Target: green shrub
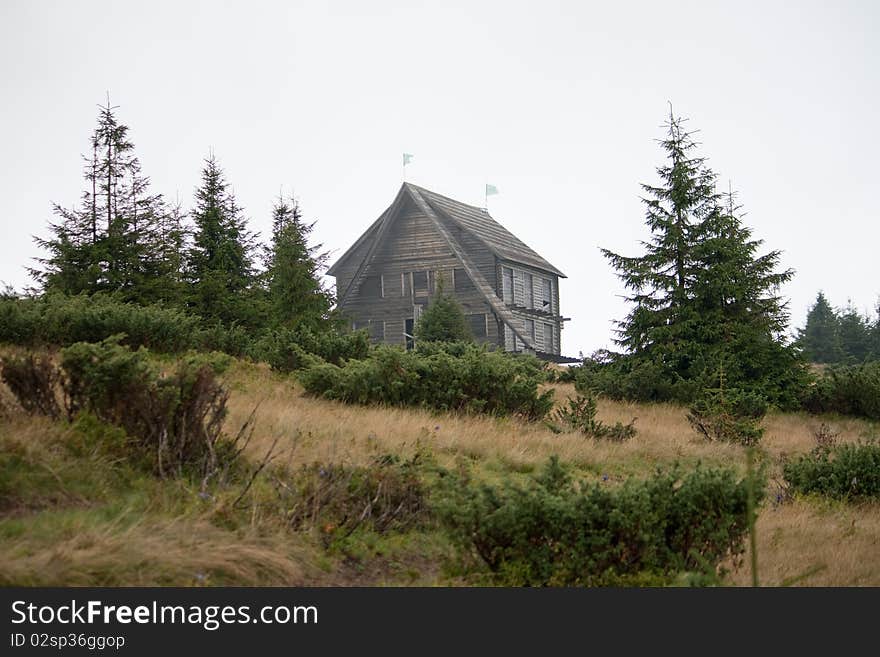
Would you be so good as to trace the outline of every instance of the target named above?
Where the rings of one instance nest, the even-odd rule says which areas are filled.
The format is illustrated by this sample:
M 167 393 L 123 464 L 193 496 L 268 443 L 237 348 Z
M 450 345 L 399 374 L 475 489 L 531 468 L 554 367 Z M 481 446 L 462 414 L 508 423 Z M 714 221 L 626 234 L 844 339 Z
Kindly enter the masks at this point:
M 744 552 L 743 540 L 748 530 L 748 480 L 738 480 L 733 470 L 697 468 L 687 474 L 676 468 L 643 481 L 631 479 L 617 489 L 599 485 L 573 485 L 569 476 L 554 457 L 539 476 L 525 487 L 507 481 L 498 486 L 478 485 L 451 477 L 444 496 L 438 504 L 438 513 L 454 541 L 483 561 L 497 582 L 508 585 L 547 586 L 617 585 L 629 581 L 669 582 L 682 573 L 699 572 L 714 576 L 721 563 L 730 557 L 737 563 Z M 763 482 L 754 481 L 758 500 L 763 496 Z
M 597 401 L 595 395 L 589 394 L 585 395 L 579 395 L 574 399 L 568 399 L 566 405 L 556 410 L 552 417 L 555 421 L 571 430 L 578 431 L 588 436 L 599 439 L 606 439 L 617 442 L 622 442 L 630 439 L 636 434 L 635 423 L 635 418 L 629 423 L 625 425 L 617 421 L 613 426 L 605 424 L 595 418 L 597 410 Z
M 29 353 L 22 355 L 11 355 L 0 360 L 0 378 L 9 388 L 23 409 L 30 414 L 40 414 L 56 419 L 61 418 L 64 405 L 61 387 L 61 375 L 51 356 Z
M 813 385 L 808 388 L 802 399 L 802 406 L 811 413 L 838 413 L 844 415 L 851 415 L 880 421 L 880 360 L 859 365 L 835 367 L 827 371 Z
M 553 402 L 553 390 L 539 392 L 538 387 L 543 380 L 542 369 L 529 360 L 512 358 L 501 352 L 491 352 L 473 345 L 459 357 L 438 349 L 428 355 L 418 351 L 404 351 L 395 347 L 379 346 L 372 350 L 368 358 L 348 361 L 341 367 L 327 363 L 314 364 L 301 371 L 298 378 L 308 393 L 350 403 L 420 406 L 428 408 L 505 415 L 515 414 L 531 420 L 541 419 L 551 410 Z
M 299 471 L 285 481 L 279 481 L 278 489 L 284 514 L 293 529 L 320 529 L 327 538 L 341 534 L 348 535 L 358 528 L 365 526 L 380 533 L 392 530 L 402 531 L 417 525 L 428 517 L 425 490 L 418 476 L 421 457 L 418 453 L 413 459 L 402 461 L 398 456 L 388 455 L 377 457 L 369 466 L 351 466 L 340 464 L 315 463 L 302 466 Z
M 0 298 L 0 341 L 27 346 L 44 345 L 64 346 L 79 342 L 99 342 L 115 334 L 125 334 L 122 343 L 135 348 L 142 346 L 158 351 L 173 353 L 195 347 L 197 343 L 200 319 L 176 309 L 156 305 L 144 306 L 121 302 L 105 294 L 70 296 L 58 294 L 49 294 L 36 298 Z
M 741 444 L 747 446 L 754 446 L 760 441 L 764 430 L 759 424 L 767 412 L 767 401 L 754 393 L 750 393 L 731 388 L 726 390 L 718 389 L 705 390 L 703 394 L 691 407 L 687 418 L 692 427 L 708 440 Z
M 583 395 L 592 392 L 599 393 L 610 399 L 643 402 L 664 402 L 689 403 L 695 398 L 700 388 L 700 382 L 686 380 L 672 376 L 663 368 L 653 362 L 622 359 L 615 361 L 595 359 L 585 359 L 583 366 L 577 368 L 574 377 L 576 390 Z
M 99 343 L 77 343 L 62 350 L 60 368 L 50 360 L 31 355 L 3 361 L 3 377 L 23 408 L 58 418 L 64 412 L 70 420 L 84 413 L 94 416 L 98 421 L 123 429 L 132 440 L 130 444 L 137 456 L 150 458 L 154 472 L 161 476 L 199 475 L 206 482 L 208 478 L 227 473 L 237 459 L 245 428 L 233 439 L 222 433 L 222 425 L 225 418 L 228 393 L 215 377 L 229 364 L 229 358 L 221 354 L 190 354 L 180 357 L 168 372 L 149 359 L 145 348 L 133 351 L 119 344 L 119 336 L 113 336 Z
M 335 330 L 318 333 L 303 327 L 295 329 L 277 329 L 265 332 L 250 348 L 249 355 L 255 360 L 267 362 L 275 371 L 286 372 L 301 370 L 318 363 L 314 357 L 335 365 L 342 365 L 346 360 L 367 358 L 370 351 L 369 333 L 365 330 L 348 333 L 341 333 Z
M 854 445 L 846 444 L 830 447 L 818 447 L 808 454 L 786 463 L 783 468 L 783 476 L 793 491 L 806 494 L 813 493 L 841 499 L 880 498 L 880 444 L 873 442 Z

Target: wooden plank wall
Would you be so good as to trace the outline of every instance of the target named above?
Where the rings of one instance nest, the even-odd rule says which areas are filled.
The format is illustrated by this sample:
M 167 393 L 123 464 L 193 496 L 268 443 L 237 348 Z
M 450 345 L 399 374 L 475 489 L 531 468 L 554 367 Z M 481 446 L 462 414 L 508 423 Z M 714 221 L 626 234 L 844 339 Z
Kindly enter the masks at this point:
M 413 317 L 413 303 L 428 305 L 431 295 L 413 295 L 410 286 L 402 280 L 402 275 L 420 271 L 433 272 L 433 282 L 442 277 L 446 291 L 456 297 L 467 314 L 489 314 L 487 342 L 497 343 L 498 337 L 497 326 L 489 306 L 476 288 L 467 293 L 454 293 L 454 270 L 462 266 L 429 218 L 420 212 L 411 201 L 407 201 L 394 225 L 390 226 L 383 242 L 376 250 L 373 261 L 366 270 L 366 276 L 381 276 L 385 296 L 369 298 L 356 294 L 348 300 L 341 310 L 353 321 L 363 322 L 371 320 L 385 322 L 384 342 L 388 344 L 404 344 L 405 319 Z M 343 289 L 356 271 L 361 261 L 356 257 L 351 257 L 347 268 L 337 272 L 337 289 Z M 484 246 L 484 253 L 476 254 L 477 258 L 488 271 L 494 271 L 494 257 Z M 366 254 L 367 244 L 361 248 Z

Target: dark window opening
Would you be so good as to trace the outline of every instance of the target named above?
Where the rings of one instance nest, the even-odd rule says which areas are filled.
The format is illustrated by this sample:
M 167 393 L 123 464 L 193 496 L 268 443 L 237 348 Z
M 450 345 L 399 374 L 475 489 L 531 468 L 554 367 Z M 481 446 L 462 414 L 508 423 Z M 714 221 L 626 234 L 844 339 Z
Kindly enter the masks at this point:
M 360 292 L 362 297 L 371 298 L 378 298 L 382 297 L 382 284 L 380 276 L 370 276 L 365 278 L 362 284 Z
M 483 338 L 487 337 L 487 331 L 486 316 L 485 312 L 480 314 L 471 314 L 466 316 L 470 327 L 471 332 L 474 338 Z
M 454 291 L 457 293 L 466 293 L 475 290 L 475 285 L 464 269 L 454 269 Z
M 427 271 L 419 271 L 417 272 L 412 272 L 412 278 L 413 294 L 428 294 L 429 290 L 429 279 Z

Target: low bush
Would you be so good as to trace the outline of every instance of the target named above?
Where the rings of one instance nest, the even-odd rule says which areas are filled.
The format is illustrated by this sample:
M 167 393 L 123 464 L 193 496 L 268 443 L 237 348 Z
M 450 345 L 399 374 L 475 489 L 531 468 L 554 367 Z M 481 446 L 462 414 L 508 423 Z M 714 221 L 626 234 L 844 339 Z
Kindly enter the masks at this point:
M 119 344 L 119 337 L 115 336 L 97 343 L 77 343 L 60 351 L 60 367 L 48 359 L 28 355 L 3 361 L 2 377 L 24 408 L 54 417 L 64 414 L 71 420 L 81 413 L 91 414 L 101 422 L 122 428 L 132 440 L 132 448 L 151 459 L 156 474 L 162 476 L 190 474 L 202 476 L 203 482 L 228 471 L 243 448 L 239 443 L 246 439 L 247 426 L 233 439 L 222 433 L 228 393 L 216 377 L 229 363 L 228 357 L 220 354 L 190 354 L 178 359 L 168 373 L 148 358 L 146 350 L 133 351 Z
M 691 407 L 687 418 L 693 429 L 708 440 L 740 444 L 747 446 L 757 445 L 765 431 L 760 425 L 768 406 L 766 400 L 755 394 L 733 389 L 712 389 L 706 391 Z
M 283 511 L 293 529 L 319 529 L 327 538 L 350 534 L 358 528 L 366 526 L 380 533 L 391 530 L 402 531 L 416 525 L 428 516 L 425 491 L 418 475 L 420 457 L 418 453 L 413 459 L 403 461 L 392 455 L 378 457 L 368 466 L 316 463 L 305 465 L 291 477 L 276 480 Z
M 687 474 L 676 468 L 643 481 L 631 479 L 618 488 L 589 484 L 576 485 L 555 458 L 526 487 L 507 481 L 498 486 L 476 485 L 458 477 L 450 477 L 447 491 L 438 506 L 438 513 L 454 541 L 485 563 L 496 582 L 507 585 L 566 586 L 618 585 L 628 581 L 669 582 L 683 573 L 694 572 L 715 576 L 722 562 L 730 558 L 737 564 L 744 552 L 744 539 L 749 527 L 748 498 L 750 485 L 759 501 L 763 494 L 763 476 L 740 480 L 732 470 L 697 468 Z
M 341 365 L 346 361 L 353 359 L 363 359 L 368 357 L 370 350 L 369 333 L 364 330 L 344 334 L 334 330 L 318 333 L 306 328 L 296 329 L 277 329 L 265 332 L 251 347 L 248 354 L 255 360 L 267 362 L 275 371 L 290 372 L 304 369 L 323 361 L 336 365 Z
M 814 413 L 838 413 L 842 415 L 851 415 L 880 421 L 880 360 L 859 365 L 834 367 L 825 372 L 815 383 L 806 390 L 802 400 L 803 407 L 808 411 Z
M 880 498 L 880 445 L 876 442 L 857 444 L 842 444 L 835 446 L 819 446 L 810 453 L 799 457 L 786 463 L 783 468 L 783 474 L 792 491 L 806 494 L 813 493 L 843 499 Z
M 589 394 L 585 395 L 579 395 L 574 399 L 568 399 L 566 405 L 556 410 L 553 415 L 553 419 L 559 424 L 571 430 L 580 432 L 590 437 L 618 442 L 622 442 L 630 439 L 636 434 L 635 419 L 625 425 L 618 421 L 613 425 L 608 425 L 596 419 L 597 401 L 595 395 Z
M 0 298 L 0 341 L 27 346 L 45 345 L 66 346 L 78 342 L 98 342 L 116 334 L 126 334 L 121 343 L 136 348 L 142 346 L 158 351 L 171 353 L 197 347 L 200 319 L 177 309 L 155 305 L 145 306 L 121 302 L 106 294 L 70 296 L 58 294 L 48 294 L 41 297 L 20 299 L 9 297 Z
M 368 358 L 348 361 L 342 367 L 329 363 L 312 364 L 301 371 L 298 378 L 308 393 L 330 399 L 359 404 L 381 404 L 417 406 L 434 409 L 506 415 L 514 414 L 530 420 L 540 420 L 552 409 L 553 391 L 539 392 L 539 385 L 544 379 L 541 367 L 526 359 L 513 358 L 501 352 L 492 352 L 472 345 L 458 357 L 440 349 L 433 352 L 407 351 L 385 345 L 373 348 Z
M 700 388 L 700 382 L 673 377 L 661 367 L 651 362 L 621 359 L 617 361 L 605 360 L 596 357 L 585 360 L 583 365 L 577 368 L 574 374 L 575 389 L 581 394 L 598 393 L 610 399 L 643 402 L 665 402 L 690 403 L 696 396 Z

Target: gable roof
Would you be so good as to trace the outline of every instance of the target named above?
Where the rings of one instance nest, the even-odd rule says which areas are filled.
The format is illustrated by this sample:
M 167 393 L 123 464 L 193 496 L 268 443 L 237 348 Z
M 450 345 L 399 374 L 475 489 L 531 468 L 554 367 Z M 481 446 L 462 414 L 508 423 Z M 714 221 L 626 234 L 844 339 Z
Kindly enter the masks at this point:
M 401 195 L 407 195 L 415 201 L 417 197 L 427 203 L 434 212 L 442 215 L 460 228 L 476 237 L 493 253 L 500 259 L 522 263 L 564 278 L 564 274 L 511 233 L 494 219 L 484 209 L 465 204 L 412 184 L 404 182 L 394 202 L 327 271 L 328 275 L 335 276 L 340 265 L 368 240 L 374 239 L 385 219 L 391 219 L 392 210 L 398 205 Z
M 456 238 L 437 214 L 444 214 L 464 229 L 468 230 L 455 216 L 461 217 L 459 206 L 473 210 L 473 206 L 466 206 L 408 183 L 404 183 L 392 204 L 327 272 L 332 276 L 339 265 L 349 257 L 362 245 L 368 244 L 367 250 L 348 286 L 338 297 L 337 302 L 341 308 L 350 295 L 358 290 L 368 267 L 383 237 L 406 201 L 410 199 L 431 222 L 458 259 L 470 279 L 494 313 L 528 349 L 537 350 L 532 340 L 520 331 L 512 314 L 480 271 L 473 263 Z M 485 234 L 497 236 L 509 235 L 515 242 L 513 246 L 518 252 L 524 249 L 540 262 L 550 267 L 547 271 L 559 272 L 490 218 L 487 213 L 483 213 L 496 228 Z M 445 213 L 440 209 L 445 203 L 448 209 Z M 426 198 L 430 194 L 433 198 L 433 204 Z M 516 257 L 516 261 L 523 262 L 522 257 Z M 487 242 L 490 249 L 497 253 Z

